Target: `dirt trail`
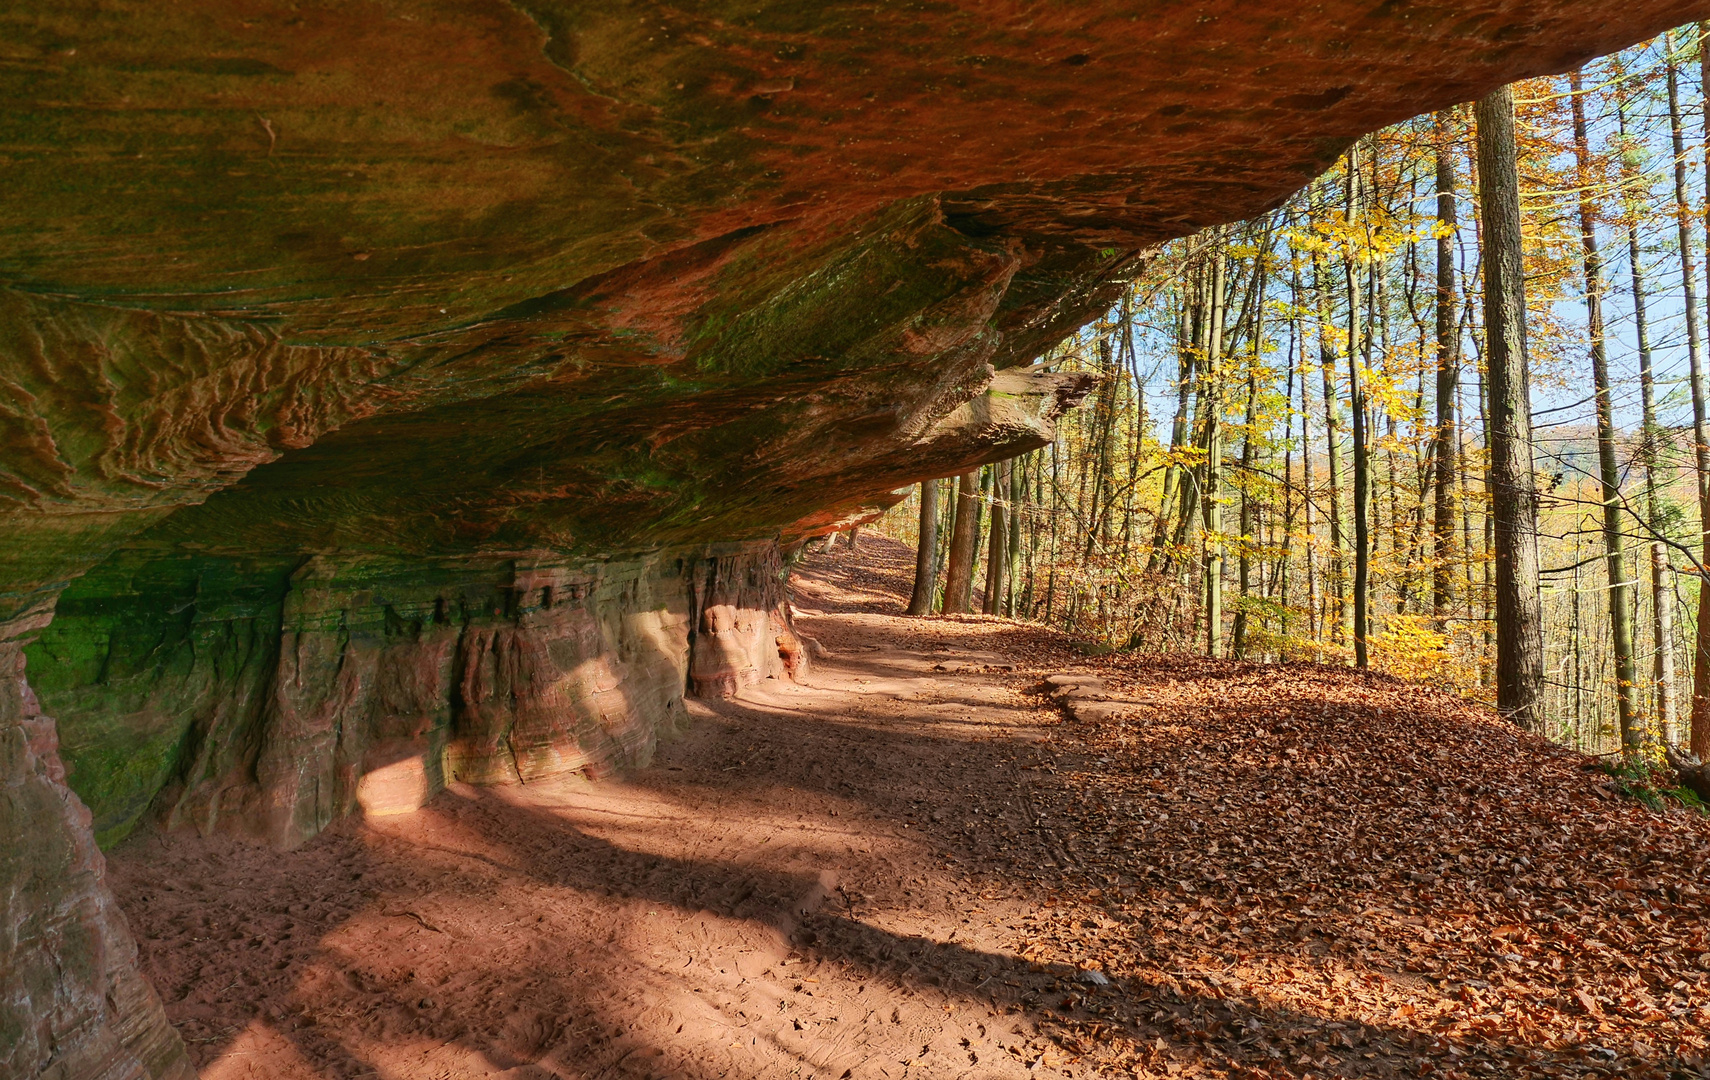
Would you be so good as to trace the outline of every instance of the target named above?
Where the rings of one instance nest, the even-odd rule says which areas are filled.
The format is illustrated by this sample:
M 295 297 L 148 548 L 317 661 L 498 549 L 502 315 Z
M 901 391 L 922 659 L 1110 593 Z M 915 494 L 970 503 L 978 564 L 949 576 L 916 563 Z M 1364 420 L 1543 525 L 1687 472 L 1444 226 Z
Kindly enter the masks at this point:
M 990 670 L 1009 664 L 989 622 L 911 622 L 858 609 L 896 606 L 893 597 L 830 583 L 840 564 L 829 558 L 799 591 L 800 625 L 828 650 L 803 685 L 770 683 L 740 702 L 692 703 L 692 732 L 661 750 L 654 766 L 628 778 L 497 788 L 455 787 L 415 815 L 342 823 L 299 851 L 283 854 L 213 838 L 138 836 L 111 853 L 113 882 L 144 949 L 146 966 L 206 1079 L 376 1076 L 404 1080 L 468 1077 L 1001 1077 L 1089 1075 L 1039 1032 L 1026 1006 L 1073 972 L 1016 959 L 1012 926 L 1032 907 L 1036 895 L 956 853 L 964 829 L 1008 826 L 1014 858 L 1036 869 L 1059 856 L 1031 839 L 1027 773 L 1058 715 L 1020 691 L 1025 677 Z
M 1077 658 L 1060 635 L 992 619 L 899 619 L 913 557 L 900 544 L 869 536 L 861 557 L 818 555 L 797 576 L 798 625 L 828 650 L 803 685 L 769 683 L 743 701 L 693 705 L 693 729 L 633 777 L 510 788 L 454 788 L 414 815 L 343 824 L 289 855 L 218 840 L 138 835 L 111 854 L 114 884 L 143 948 L 146 966 L 206 1078 L 775 1078 L 981 1077 L 1698 1076 L 1710 1019 L 1709 818 L 1651 812 L 1617 796 L 1575 756 L 1518 736 L 1443 694 L 1345 670 L 1159 658 Z M 1103 676 L 1106 701 L 1056 703 L 1039 692 L 1042 675 L 1071 669 Z

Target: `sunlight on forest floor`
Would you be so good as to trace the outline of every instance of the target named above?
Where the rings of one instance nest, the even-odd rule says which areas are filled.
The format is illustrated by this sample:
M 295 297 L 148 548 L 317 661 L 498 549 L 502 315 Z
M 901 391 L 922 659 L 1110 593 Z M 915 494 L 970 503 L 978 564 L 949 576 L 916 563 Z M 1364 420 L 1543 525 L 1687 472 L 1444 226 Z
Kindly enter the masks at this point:
M 1103 967 L 1118 988 L 1110 994 L 1069 992 L 1054 1012 L 1064 1044 L 1115 1067 L 1195 1060 L 1215 1075 L 1664 1076 L 1703 1069 L 1710 1026 L 1710 817 L 1678 807 L 1658 813 L 1622 796 L 1591 759 L 1519 732 L 1451 694 L 1391 678 L 1318 665 L 1260 665 L 1176 655 L 1116 654 L 1067 664 L 1102 676 L 1113 697 L 1139 701 L 1107 723 L 1065 723 L 1054 736 L 1050 781 L 1038 785 L 1038 830 L 1061 852 L 1060 866 L 1017 868 L 1049 897 L 1017 940 L 1027 958 Z M 868 592 L 885 576 L 900 603 L 913 568 L 905 547 L 877 537 L 842 573 Z M 1023 672 L 1061 670 L 1066 642 L 1059 634 L 1010 626 L 1005 637 Z M 981 858 L 1002 857 L 1002 843 L 981 846 Z
M 1710 817 L 1637 805 L 1576 754 L 1518 734 L 1444 692 L 1341 669 L 1119 654 L 1088 660 L 1061 634 L 995 617 L 900 618 L 913 552 L 871 536 L 858 552 L 815 555 L 796 568 L 797 627 L 824 646 L 801 683 L 768 682 L 741 700 L 693 704 L 690 730 L 627 778 L 446 790 L 418 812 L 343 822 L 292 853 L 213 838 L 141 831 L 111 852 L 111 878 L 169 1014 L 208 1080 L 706 1078 L 1081 1080 L 1091 1077 L 1674 1077 L 1700 1075 L 1710 1017 L 1705 869 Z M 1045 674 L 1097 671 L 1113 699 L 1073 720 L 1040 692 Z

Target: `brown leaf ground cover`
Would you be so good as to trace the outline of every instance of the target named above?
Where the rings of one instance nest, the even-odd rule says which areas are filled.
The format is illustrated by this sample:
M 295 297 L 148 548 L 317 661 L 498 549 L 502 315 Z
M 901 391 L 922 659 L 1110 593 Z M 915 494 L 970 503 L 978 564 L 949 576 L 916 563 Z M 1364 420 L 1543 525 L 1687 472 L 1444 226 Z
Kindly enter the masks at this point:
M 1027 959 L 1106 972 L 1111 988 L 1069 989 L 1046 1014 L 1060 1042 L 1116 1076 L 1127 1070 L 1238 1076 L 1704 1076 L 1710 1025 L 1710 818 L 1683 808 L 1659 813 L 1621 795 L 1590 759 L 1522 733 L 1446 692 L 1320 665 L 1264 665 L 1179 656 L 1067 657 L 1061 638 L 1040 630 L 1006 647 L 1024 676 L 1068 669 L 1096 672 L 1125 707 L 1115 716 L 1056 728 L 1034 789 L 1034 830 L 1056 859 L 1013 867 L 1012 878 L 1046 894 L 1011 943 Z M 842 572 L 852 591 L 902 597 L 907 553 L 890 550 Z
M 1257 666 L 1180 657 L 1080 657 L 1062 635 L 996 618 L 901 618 L 913 557 L 903 545 L 869 536 L 860 555 L 818 554 L 797 569 L 798 626 L 825 646 L 802 682 L 764 684 L 739 701 L 692 703 L 690 728 L 632 776 L 490 788 L 455 786 L 413 815 L 341 823 L 293 853 L 142 829 L 110 854 L 111 877 L 154 982 L 206 1080 L 617 1080 L 1179 1077 L 1701 1077 L 1710 1017 L 1705 867 L 1710 817 L 1649 810 L 1619 795 L 1578 756 L 1534 741 L 1437 692 L 1334 668 Z M 1046 674 L 1097 672 L 1111 699 L 1075 718 L 1041 691 Z

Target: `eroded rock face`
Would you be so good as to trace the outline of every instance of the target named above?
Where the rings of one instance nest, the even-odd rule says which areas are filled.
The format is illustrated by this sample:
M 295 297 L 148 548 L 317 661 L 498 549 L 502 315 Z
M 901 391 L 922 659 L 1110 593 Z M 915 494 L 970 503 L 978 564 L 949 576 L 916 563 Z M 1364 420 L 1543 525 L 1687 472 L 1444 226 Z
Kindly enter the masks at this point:
M 61 703 L 60 726 L 73 765 L 70 781 L 88 803 L 97 837 L 109 843 L 132 829 L 151 806 L 164 826 L 235 832 L 284 847 L 296 846 L 343 814 L 412 811 L 452 779 L 473 783 L 525 783 L 573 771 L 603 772 L 647 763 L 657 740 L 681 724 L 684 693 L 731 694 L 768 677 L 791 677 L 807 663 L 790 621 L 777 545 L 759 542 L 660 552 L 623 560 L 481 559 L 414 561 L 317 555 L 290 565 L 190 557 L 113 559 L 73 584 L 32 650 L 35 685 Z
M 193 1080 L 194 1073 L 158 999 L 139 972 L 135 944 L 103 881 L 106 866 L 91 831 L 89 812 L 65 784 L 52 718 L 44 716 L 24 677 L 24 660 L 18 639 L 30 626 L 0 623 L 0 1075 L 71 1080 Z
M 1109 303 L 1152 243 L 1273 206 L 1366 131 L 1622 45 L 1702 13 L 1684 0 L 1433 0 L 1417 3 L 971 4 L 422 2 L 375 4 L 120 0 L 84 10 L 27 0 L 0 11 L 0 141 L 9 186 L 0 204 L 0 603 L 5 836 L 0 863 L 0 1072 L 73 1078 L 184 1075 L 185 1068 L 103 890 L 92 829 L 112 839 L 151 810 L 167 822 L 297 844 L 339 814 L 414 806 L 449 775 L 496 782 L 642 761 L 689 689 L 725 693 L 800 665 L 773 546 L 860 519 L 903 484 L 1040 446 L 1086 382 L 1030 371 L 1034 358 Z

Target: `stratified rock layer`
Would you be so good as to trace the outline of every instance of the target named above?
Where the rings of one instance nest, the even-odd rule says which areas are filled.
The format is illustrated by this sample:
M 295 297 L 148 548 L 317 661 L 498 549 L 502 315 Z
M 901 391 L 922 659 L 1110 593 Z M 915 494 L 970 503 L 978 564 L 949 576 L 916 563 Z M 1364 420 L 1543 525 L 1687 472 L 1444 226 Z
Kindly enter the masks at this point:
M 31 650 L 35 685 L 60 703 L 59 725 L 73 769 L 69 780 L 91 807 L 97 837 L 107 843 L 130 830 L 152 803 L 164 825 L 239 832 L 286 848 L 297 845 L 343 814 L 411 811 L 453 779 L 474 783 L 525 783 L 573 771 L 603 772 L 647 763 L 658 738 L 682 722 L 684 690 L 726 696 L 767 677 L 791 677 L 807 663 L 791 626 L 775 544 L 759 543 L 657 553 L 623 560 L 475 559 L 403 562 L 375 557 L 311 556 L 292 565 L 183 556 L 168 559 L 114 558 L 71 585 L 54 620 Z
M 136 946 L 103 881 L 105 864 L 91 831 L 89 812 L 66 785 L 52 718 L 44 716 L 24 677 L 24 661 L 18 638 L 29 626 L 0 623 L 0 1076 L 57 1080 L 192 1080 L 194 1073 L 157 997 L 138 971 Z
M 111 839 L 153 809 L 165 822 L 299 843 L 340 813 L 408 808 L 451 774 L 492 782 L 637 762 L 678 717 L 682 692 L 726 693 L 800 665 L 773 546 L 860 519 L 900 485 L 1039 447 L 1088 384 L 1028 365 L 1115 297 L 1152 243 L 1274 206 L 1365 131 L 1627 43 L 1703 12 L 1683 0 L 1460 0 L 1165 4 L 569 3 L 559 0 L 339 3 L 116 0 L 89 8 L 26 0 L 0 10 L 0 503 L 0 733 L 6 790 L 0 905 L 0 1071 L 17 1076 L 180 1076 L 185 1068 L 103 890 L 91 826 Z

